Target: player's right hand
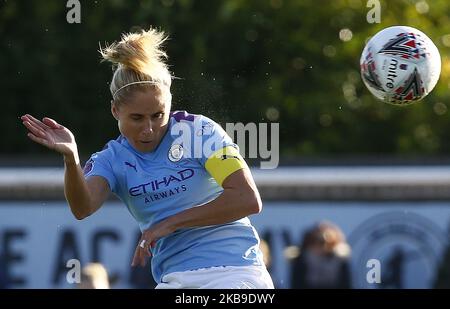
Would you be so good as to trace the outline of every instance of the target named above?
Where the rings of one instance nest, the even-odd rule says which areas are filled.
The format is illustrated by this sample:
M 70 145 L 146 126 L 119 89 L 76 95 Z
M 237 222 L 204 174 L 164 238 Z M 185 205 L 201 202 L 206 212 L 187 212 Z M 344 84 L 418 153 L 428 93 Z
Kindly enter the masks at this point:
M 27 135 L 32 140 L 37 143 L 45 146 L 66 156 L 78 156 L 77 147 L 74 136 L 70 130 L 59 124 L 54 120 L 46 117 L 41 121 L 28 114 L 21 116 L 21 118 L 24 125 L 29 131 Z

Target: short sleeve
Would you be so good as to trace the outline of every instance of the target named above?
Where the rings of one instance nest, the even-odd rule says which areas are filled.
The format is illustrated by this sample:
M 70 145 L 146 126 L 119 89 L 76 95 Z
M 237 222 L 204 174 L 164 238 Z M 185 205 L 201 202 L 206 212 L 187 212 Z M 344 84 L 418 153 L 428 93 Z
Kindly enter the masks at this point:
M 200 159 L 200 163 L 205 166 L 207 160 L 215 153 L 220 150 L 229 146 L 233 147 L 238 150 L 238 146 L 233 142 L 231 138 L 221 126 L 214 121 L 207 117 L 201 115 L 200 119 L 200 127 L 198 124 L 196 134 L 201 136 L 202 140 L 202 155 Z
M 90 158 L 85 164 L 83 170 L 84 175 L 85 179 L 86 179 L 92 176 L 100 176 L 106 179 L 110 187 L 111 191 L 116 193 L 116 178 L 114 175 L 107 151 L 98 152 L 93 154 Z
M 221 186 L 225 179 L 237 170 L 248 167 L 245 161 L 239 153 L 239 148 L 221 126 L 209 118 L 202 115 L 196 115 L 180 112 L 178 112 L 173 116 L 177 123 L 171 127 L 171 133 L 175 138 L 169 151 L 174 157 L 179 156 L 181 148 L 184 158 L 195 158 L 208 172 L 216 181 Z
M 202 116 L 202 126 L 201 128 L 202 136 L 203 154 L 200 160 L 201 163 L 209 173 L 221 187 L 227 177 L 239 169 L 248 168 L 248 167 L 245 161 L 239 153 L 239 147 L 233 142 L 231 138 L 221 126 L 207 117 Z

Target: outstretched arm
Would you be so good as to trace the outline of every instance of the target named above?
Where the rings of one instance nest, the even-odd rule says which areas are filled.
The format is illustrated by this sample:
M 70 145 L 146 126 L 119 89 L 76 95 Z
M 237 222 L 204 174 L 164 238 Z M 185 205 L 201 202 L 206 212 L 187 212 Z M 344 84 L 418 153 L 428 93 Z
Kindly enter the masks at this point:
M 77 219 L 82 219 L 88 216 L 97 210 L 101 206 L 108 196 L 110 190 L 106 180 L 98 176 L 91 177 L 86 182 L 81 167 L 76 142 L 74 136 L 70 130 L 59 124 L 54 120 L 46 117 L 41 121 L 28 114 L 21 117 L 22 122 L 29 131 L 28 136 L 31 140 L 63 155 L 65 165 L 64 188 L 65 195 L 72 212 Z

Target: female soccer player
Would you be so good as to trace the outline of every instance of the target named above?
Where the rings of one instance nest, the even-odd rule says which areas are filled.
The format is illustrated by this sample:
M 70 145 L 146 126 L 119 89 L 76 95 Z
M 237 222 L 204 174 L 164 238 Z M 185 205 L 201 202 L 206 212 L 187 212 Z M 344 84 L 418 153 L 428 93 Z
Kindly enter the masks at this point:
M 152 272 L 158 288 L 273 288 L 273 283 L 264 265 L 258 235 L 247 216 L 261 211 L 262 203 L 249 169 L 232 140 L 219 125 L 205 116 L 189 114 L 183 111 L 171 112 L 171 75 L 164 60 L 167 56 L 161 47 L 166 38 L 163 32 L 151 30 L 123 35 L 121 41 L 100 50 L 104 60 L 112 62 L 115 68 L 110 87 L 112 96 L 111 111 L 118 124 L 121 135 L 115 140 L 109 141 L 102 151 L 94 153 L 82 169 L 74 136 L 69 129 L 49 118 L 40 121 L 28 114 L 21 117 L 30 139 L 62 154 L 65 162 L 65 195 L 72 212 L 77 219 L 82 219 L 92 214 L 102 206 L 111 191 L 121 199 L 140 226 L 142 236 L 136 248 L 132 264 L 145 266 L 148 256 L 153 255 L 151 264 Z

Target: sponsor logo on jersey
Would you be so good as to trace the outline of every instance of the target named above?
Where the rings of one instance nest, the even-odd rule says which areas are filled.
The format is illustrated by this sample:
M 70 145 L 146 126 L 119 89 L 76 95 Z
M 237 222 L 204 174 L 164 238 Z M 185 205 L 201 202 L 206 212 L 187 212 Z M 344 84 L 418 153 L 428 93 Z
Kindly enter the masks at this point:
M 194 176 L 194 170 L 189 168 L 180 171 L 175 174 L 168 175 L 158 179 L 153 180 L 149 182 L 132 187 L 129 190 L 129 194 L 134 197 L 153 192 L 160 190 L 164 190 L 172 184 L 176 184 L 178 185 L 188 179 Z

